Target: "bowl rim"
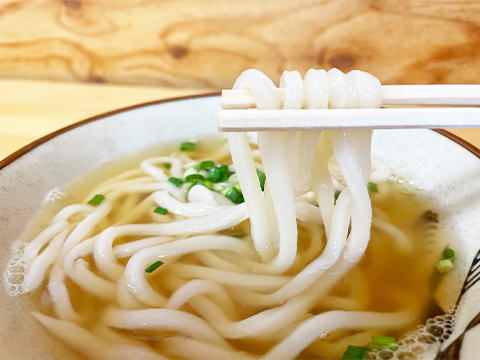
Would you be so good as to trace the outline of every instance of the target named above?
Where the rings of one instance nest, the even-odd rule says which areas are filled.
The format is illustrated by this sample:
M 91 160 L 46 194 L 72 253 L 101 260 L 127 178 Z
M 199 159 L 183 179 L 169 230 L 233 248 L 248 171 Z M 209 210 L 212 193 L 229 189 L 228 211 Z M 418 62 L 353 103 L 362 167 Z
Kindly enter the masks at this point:
M 11 164 L 16 160 L 27 154 L 32 150 L 46 142 L 64 133 L 79 127 L 104 118 L 124 112 L 137 109 L 148 106 L 161 104 L 169 102 L 194 99 L 216 96 L 220 96 L 221 92 L 216 92 L 204 93 L 200 94 L 181 96 L 162 99 L 139 103 L 105 112 L 73 123 L 57 130 L 37 139 L 17 150 L 0 161 L 0 170 Z M 480 158 L 480 149 L 463 139 L 444 129 L 429 129 L 443 136 L 456 143 L 475 155 L 476 157 Z
M 79 127 L 104 118 L 124 112 L 141 108 L 143 107 L 176 101 L 187 100 L 206 97 L 216 96 L 220 96 L 221 92 L 212 92 L 199 94 L 165 98 L 166 99 L 154 100 L 135 104 L 101 113 L 85 119 L 77 121 L 41 137 L 33 141 L 10 154 L 0 161 L 0 170 L 1 170 L 32 150 L 46 142 L 64 133 Z

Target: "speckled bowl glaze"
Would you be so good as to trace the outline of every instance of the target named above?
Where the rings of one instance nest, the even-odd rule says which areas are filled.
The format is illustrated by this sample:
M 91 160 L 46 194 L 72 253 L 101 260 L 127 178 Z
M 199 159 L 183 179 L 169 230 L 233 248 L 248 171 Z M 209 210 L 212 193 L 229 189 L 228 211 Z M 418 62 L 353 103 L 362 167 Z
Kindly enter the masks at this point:
M 65 187 L 68 183 L 102 165 L 173 139 L 191 138 L 200 134 L 216 132 L 215 111 L 220 108 L 219 96 L 204 96 L 152 103 L 121 110 L 83 121 L 39 140 L 0 162 L 0 265 L 2 273 L 10 253 L 10 246 L 19 236 L 30 220 L 41 208 L 52 189 Z M 389 164 L 395 174 L 412 182 L 421 192 L 439 214 L 441 227 L 450 245 L 457 250 L 455 271 L 449 272 L 444 278 L 438 291 L 442 293 L 441 306 L 448 308 L 458 304 L 456 311 L 457 317 L 454 332 L 442 347 L 444 358 L 476 359 L 480 353 L 480 327 L 476 326 L 480 320 L 480 286 L 476 281 L 476 265 L 479 260 L 480 235 L 480 151 L 445 132 L 436 132 L 429 130 L 387 130 L 374 132 L 372 152 L 373 156 Z M 32 359 L 71 358 L 74 354 L 49 336 L 33 319 L 28 313 L 28 303 L 23 300 L 9 298 L 2 287 L 0 291 L 0 359 Z

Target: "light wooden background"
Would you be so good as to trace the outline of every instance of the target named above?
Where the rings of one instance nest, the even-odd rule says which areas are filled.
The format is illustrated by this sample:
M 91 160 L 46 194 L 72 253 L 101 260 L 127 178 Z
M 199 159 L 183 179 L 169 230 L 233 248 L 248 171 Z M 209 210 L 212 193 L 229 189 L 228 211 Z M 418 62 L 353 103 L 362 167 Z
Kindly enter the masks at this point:
M 0 76 L 7 77 L 132 84 L 217 89 L 230 86 L 241 71 L 247 68 L 258 68 L 277 80 L 283 70 L 337 67 L 342 70 L 361 69 L 372 73 L 384 83 L 477 83 L 480 75 L 480 1 L 410 0 L 336 0 L 329 1 L 287 0 L 181 0 L 177 1 L 155 0 L 0 0 Z
M 412 0 L 254 0 L 0 0 L 0 159 L 37 138 L 73 122 L 109 110 L 145 101 L 230 87 L 242 70 L 257 67 L 277 82 L 282 71 L 296 69 L 303 73 L 310 68 L 326 68 L 337 67 L 345 71 L 360 69 L 371 72 L 385 84 L 404 83 L 480 83 L 480 1 Z M 480 131 L 459 131 L 463 137 L 480 145 Z

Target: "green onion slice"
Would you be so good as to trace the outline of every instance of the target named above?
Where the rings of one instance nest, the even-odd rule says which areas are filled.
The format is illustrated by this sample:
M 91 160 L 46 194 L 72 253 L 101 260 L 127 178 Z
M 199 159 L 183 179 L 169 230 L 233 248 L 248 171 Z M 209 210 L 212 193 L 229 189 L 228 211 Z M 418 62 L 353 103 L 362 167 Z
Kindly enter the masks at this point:
M 227 181 L 232 174 L 228 169 L 228 166 L 224 164 L 220 165 L 217 165 L 209 170 L 209 180 L 213 181 L 214 182 L 222 182 Z
M 453 259 L 455 256 L 455 251 L 453 249 L 449 248 L 448 248 L 444 250 L 442 254 L 443 259 Z
M 379 336 L 372 336 L 372 341 L 377 344 L 380 345 L 384 346 L 388 346 L 391 344 L 396 343 L 396 339 L 395 337 Z
M 397 343 L 393 343 L 391 344 L 390 345 L 389 343 L 388 348 L 394 351 L 398 350 L 399 346 Z
M 369 182 L 367 186 L 369 191 L 373 193 L 378 193 L 378 188 L 376 184 L 371 182 Z
M 199 164 L 198 169 L 198 170 L 207 169 L 213 168 L 215 165 L 216 164 L 212 161 L 208 160 L 209 161 L 204 161 Z
M 204 177 L 206 179 L 207 179 L 209 175 L 209 171 L 204 169 L 201 170 L 200 169 L 198 173 Z
M 200 184 L 202 185 L 210 190 L 213 190 L 213 182 L 212 182 L 208 180 L 202 180 L 196 184 Z
M 168 180 L 168 181 L 177 186 L 179 186 L 184 182 L 181 179 L 173 177 L 170 177 Z
M 219 168 L 214 167 L 210 169 L 208 179 L 214 182 L 220 182 L 222 178 L 222 176 L 221 172 Z
M 164 168 L 169 170 L 170 168 L 171 170 L 172 164 L 171 163 L 163 163 Z
M 148 266 L 145 270 L 146 273 L 151 273 L 157 269 L 162 265 L 165 264 L 161 261 L 156 261 L 156 262 Z
M 221 176 L 221 181 L 227 181 L 231 175 L 232 174 L 229 170 L 227 165 L 223 164 L 221 165 L 217 165 L 220 171 L 222 178 Z
M 200 174 L 192 174 L 187 176 L 186 175 L 185 181 L 188 182 L 195 182 L 205 180 L 204 176 L 203 176 Z
M 164 208 L 159 206 L 154 209 L 154 212 L 158 214 L 164 215 L 168 214 L 168 209 Z
M 383 349 L 384 346 L 376 343 L 372 341 L 368 343 L 368 348 L 372 350 L 379 350 Z
M 224 196 L 226 196 L 227 192 L 234 187 L 232 186 L 227 186 L 225 187 L 219 191 L 220 194 Z
M 236 173 L 234 173 L 228 178 L 228 182 L 233 183 L 238 183 L 239 181 L 238 182 L 238 177 Z
M 180 190 L 184 192 L 188 192 L 195 184 L 192 182 L 187 182 L 185 183 L 180 186 Z
M 334 197 L 336 201 L 337 200 L 339 196 L 341 193 L 341 192 L 336 190 L 334 193 Z
M 259 179 L 260 183 L 260 185 L 263 192 L 264 190 L 265 185 L 266 177 L 265 173 L 257 169 L 256 168 L 257 175 Z
M 436 265 L 437 268 L 440 273 L 445 273 L 452 269 L 453 267 L 453 263 L 451 259 L 445 259 L 438 261 Z
M 367 348 L 358 346 L 355 346 L 349 345 L 342 357 L 341 360 L 363 360 L 364 358 L 365 353 L 367 350 Z
M 88 200 L 88 204 L 93 206 L 97 206 L 101 204 L 105 198 L 106 197 L 100 194 L 96 194 L 89 202 Z
M 194 151 L 196 146 L 196 143 L 192 142 L 185 142 L 180 145 L 180 150 L 182 151 L 186 151 L 191 152 L 189 151 Z
M 225 194 L 224 196 L 233 202 L 238 204 L 244 202 L 244 198 L 242 193 L 235 187 L 231 187 Z

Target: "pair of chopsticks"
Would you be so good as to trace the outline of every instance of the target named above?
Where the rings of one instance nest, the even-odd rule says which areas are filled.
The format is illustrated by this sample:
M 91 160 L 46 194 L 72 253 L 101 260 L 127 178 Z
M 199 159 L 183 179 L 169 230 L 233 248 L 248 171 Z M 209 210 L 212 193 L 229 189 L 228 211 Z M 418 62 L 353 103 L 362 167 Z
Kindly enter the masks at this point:
M 273 131 L 306 130 L 377 129 L 422 128 L 480 128 L 480 85 L 382 85 L 382 106 L 419 106 L 415 107 L 363 109 L 319 109 L 279 110 L 264 110 L 248 111 L 256 106 L 252 93 L 248 90 L 222 90 L 222 109 L 217 112 L 218 130 L 223 131 Z M 280 95 L 283 100 L 283 88 L 278 88 Z

